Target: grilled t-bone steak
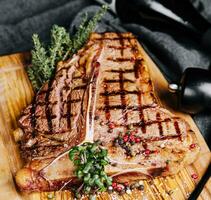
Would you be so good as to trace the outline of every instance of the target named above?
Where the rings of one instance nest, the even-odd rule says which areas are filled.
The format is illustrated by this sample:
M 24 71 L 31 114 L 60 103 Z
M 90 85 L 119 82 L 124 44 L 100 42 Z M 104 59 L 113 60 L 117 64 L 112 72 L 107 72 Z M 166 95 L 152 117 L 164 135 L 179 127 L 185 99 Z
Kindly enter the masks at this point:
M 54 78 L 44 85 L 37 94 L 33 102 L 23 111 L 18 123 L 23 132 L 20 143 L 21 153 L 26 162 L 25 167 L 16 174 L 16 183 L 22 191 L 47 191 L 64 189 L 69 187 L 77 180 L 74 173 L 74 166 L 68 157 L 68 149 L 85 141 L 101 140 L 103 148 L 107 148 L 110 163 L 106 168 L 106 172 L 118 181 L 131 181 L 156 176 L 164 176 L 177 173 L 184 166 L 194 161 L 199 150 L 194 132 L 184 120 L 175 116 L 161 106 L 155 96 L 147 65 L 142 55 L 140 45 L 134 36 L 130 33 L 107 33 L 101 34 L 93 33 L 84 48 L 66 62 L 59 64 Z M 132 137 L 137 138 L 129 150 L 127 145 L 113 145 L 120 133 L 124 135 L 131 126 L 135 133 Z M 124 143 L 132 138 L 125 138 Z M 189 147 L 193 144 L 195 148 Z

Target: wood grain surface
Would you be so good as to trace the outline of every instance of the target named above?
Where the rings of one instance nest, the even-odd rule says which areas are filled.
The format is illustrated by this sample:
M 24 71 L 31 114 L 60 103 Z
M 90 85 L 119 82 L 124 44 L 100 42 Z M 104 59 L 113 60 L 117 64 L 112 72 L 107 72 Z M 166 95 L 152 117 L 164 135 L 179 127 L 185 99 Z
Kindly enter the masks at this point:
M 15 142 L 12 133 L 17 127 L 17 120 L 21 110 L 27 106 L 31 101 L 34 94 L 29 80 L 25 71 L 25 68 L 30 61 L 30 53 L 20 53 L 12 55 L 0 57 L 0 200 L 69 200 L 73 198 L 69 191 L 60 191 L 48 193 L 47 192 L 27 194 L 20 193 L 16 187 L 13 178 L 18 169 L 20 169 L 23 165 L 19 153 L 18 146 Z M 103 200 L 113 199 L 138 200 L 180 200 L 187 199 L 206 170 L 211 159 L 210 151 L 202 136 L 193 120 L 189 115 L 179 112 L 174 109 L 175 105 L 174 98 L 168 91 L 168 84 L 162 74 L 142 48 L 143 59 L 144 58 L 148 66 L 154 85 L 156 93 L 164 107 L 180 117 L 185 119 L 190 125 L 195 132 L 201 148 L 200 154 L 198 158 L 192 165 L 188 166 L 174 176 L 156 178 L 154 179 L 143 181 L 145 188 L 144 192 L 133 190 L 131 195 L 126 194 L 119 196 L 115 193 L 111 194 L 103 193 L 96 198 Z M 201 200 L 211 200 L 211 180 L 209 180 L 198 199 Z M 195 180 L 190 176 L 195 172 L 199 178 Z

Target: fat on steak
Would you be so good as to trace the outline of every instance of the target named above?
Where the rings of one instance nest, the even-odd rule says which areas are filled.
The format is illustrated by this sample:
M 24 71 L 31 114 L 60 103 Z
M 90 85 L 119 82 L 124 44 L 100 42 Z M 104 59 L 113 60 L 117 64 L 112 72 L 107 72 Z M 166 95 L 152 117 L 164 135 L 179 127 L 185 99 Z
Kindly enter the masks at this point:
M 101 34 L 93 33 L 85 46 L 68 61 L 59 63 L 55 77 L 44 85 L 36 95 L 33 102 L 23 111 L 19 120 L 19 126 L 23 132 L 20 142 L 21 154 L 27 164 L 16 173 L 16 182 L 20 190 L 29 192 L 36 191 L 50 191 L 70 188 L 77 180 L 74 173 L 75 167 L 68 157 L 68 153 L 71 148 L 86 141 L 90 142 L 100 140 L 103 147 L 107 149 L 110 163 L 104 170 L 118 182 L 131 181 L 157 176 L 164 176 L 174 174 L 187 165 L 194 161 L 199 151 L 195 134 L 184 120 L 177 117 L 161 106 L 155 95 L 147 64 L 142 55 L 140 45 L 135 37 L 130 33 L 107 33 Z M 139 138 L 139 142 L 132 144 L 130 151 L 126 146 L 114 145 L 114 141 L 120 133 L 124 133 L 132 127 L 135 131 L 135 136 Z M 189 148 L 191 144 L 196 144 L 194 149 Z

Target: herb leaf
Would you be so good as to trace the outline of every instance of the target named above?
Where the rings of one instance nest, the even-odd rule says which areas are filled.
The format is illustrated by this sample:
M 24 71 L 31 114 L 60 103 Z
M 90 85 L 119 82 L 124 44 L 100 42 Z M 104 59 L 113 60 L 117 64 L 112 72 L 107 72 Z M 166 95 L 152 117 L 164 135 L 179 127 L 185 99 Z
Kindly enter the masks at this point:
M 55 63 L 56 63 L 61 60 L 62 60 L 63 57 L 67 47 L 71 44 L 71 42 L 69 34 L 64 27 L 59 27 L 58 25 L 54 25 L 52 28 L 51 33 L 51 45 L 49 50 L 50 52 L 50 67 L 53 68 L 55 67 Z
M 32 82 L 33 87 L 36 89 L 40 88 L 44 82 L 46 82 L 51 75 L 52 75 L 52 71 L 49 67 L 49 59 L 47 55 L 47 53 L 45 49 L 41 43 L 37 34 L 34 34 L 32 38 L 33 40 L 34 46 L 34 50 L 32 50 L 32 66 L 28 68 L 27 72 L 28 72 L 29 77 Z
M 77 146 L 72 148 L 69 153 L 69 157 L 73 162 L 76 167 L 75 173 L 78 178 L 78 179 L 82 181 L 82 187 L 79 187 L 81 191 L 77 191 L 77 193 L 82 192 L 80 193 L 88 194 L 92 193 L 105 191 L 112 183 L 112 178 L 107 176 L 105 172 L 105 166 L 109 164 L 109 162 L 107 156 L 107 150 L 100 147 L 98 142 L 92 143 L 87 143 L 89 142 L 82 144 L 81 146 Z
M 45 82 L 47 82 L 54 74 L 57 62 L 61 60 L 65 60 L 70 57 L 75 53 L 82 47 L 89 37 L 89 36 L 94 30 L 98 22 L 102 17 L 105 13 L 108 8 L 108 5 L 103 5 L 101 9 L 96 13 L 92 19 L 87 20 L 87 15 L 85 15 L 75 35 L 71 36 L 69 34 L 64 27 L 61 27 L 57 25 L 53 25 L 51 32 L 51 39 L 50 46 L 46 49 L 41 43 L 37 34 L 33 34 L 32 38 L 34 44 L 34 48 L 31 53 L 32 53 L 32 65 L 27 68 L 27 72 L 30 80 L 35 91 L 39 90 Z
M 101 10 L 98 11 L 93 17 L 90 21 L 87 21 L 87 15 L 85 15 L 83 20 L 82 21 L 81 25 L 80 25 L 78 30 L 74 36 L 72 41 L 73 43 L 73 45 L 71 49 L 70 50 L 72 54 L 76 52 L 76 51 L 82 47 L 87 40 L 91 32 L 93 32 L 97 24 L 97 23 L 102 17 L 105 13 L 107 11 L 108 7 L 107 5 L 103 5 Z

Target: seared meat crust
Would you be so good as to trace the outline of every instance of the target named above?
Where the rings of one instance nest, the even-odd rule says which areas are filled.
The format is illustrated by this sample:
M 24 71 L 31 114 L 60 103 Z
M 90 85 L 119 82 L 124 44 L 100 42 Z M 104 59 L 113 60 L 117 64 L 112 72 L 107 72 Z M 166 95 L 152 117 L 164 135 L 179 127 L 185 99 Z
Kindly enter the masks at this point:
M 93 33 L 85 46 L 67 62 L 59 64 L 54 78 L 44 85 L 37 94 L 33 102 L 23 112 L 19 120 L 19 125 L 24 133 L 21 139 L 21 149 L 22 155 L 26 162 L 26 166 L 17 173 L 16 178 L 17 183 L 21 190 L 28 191 L 48 191 L 69 188 L 76 180 L 74 173 L 74 167 L 68 156 L 68 149 L 85 141 L 100 140 L 109 153 L 110 165 L 106 167 L 106 172 L 119 181 L 132 181 L 154 176 L 164 176 L 176 173 L 184 166 L 194 161 L 199 151 L 195 135 L 184 120 L 175 116 L 161 106 L 156 97 L 146 63 L 141 53 L 140 46 L 135 37 L 129 33 L 118 34 L 114 33 L 107 33 L 101 34 Z M 124 134 L 131 127 L 136 130 L 136 135 L 140 141 L 131 146 L 129 156 L 126 149 L 119 146 L 114 146 L 113 143 L 120 133 Z M 196 147 L 192 149 L 188 148 L 194 143 Z

